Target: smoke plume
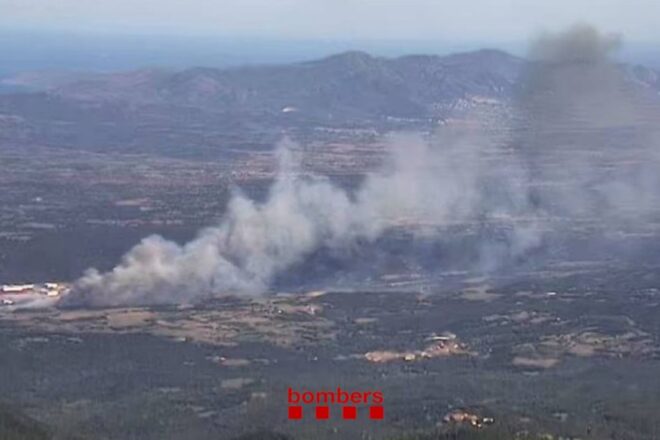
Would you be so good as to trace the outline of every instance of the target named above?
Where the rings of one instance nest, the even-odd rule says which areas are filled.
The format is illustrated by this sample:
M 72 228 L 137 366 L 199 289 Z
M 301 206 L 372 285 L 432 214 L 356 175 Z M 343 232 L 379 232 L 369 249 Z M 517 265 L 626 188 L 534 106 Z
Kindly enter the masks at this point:
M 603 34 L 588 25 L 577 25 L 558 35 L 542 35 L 532 44 L 530 56 L 531 62 L 523 79 L 520 97 L 517 107 L 524 125 L 522 138 L 519 142 L 520 152 L 537 185 L 534 191 L 540 205 L 573 220 L 585 216 L 598 217 L 607 222 L 607 227 L 615 227 L 617 222 L 632 219 L 636 222 L 656 212 L 658 199 L 658 125 L 658 106 L 645 102 L 648 92 L 635 87 L 634 81 L 626 77 L 626 70 L 612 61 L 612 57 L 621 44 L 620 35 Z
M 66 297 L 62 304 L 116 305 L 131 303 L 155 304 L 197 300 L 215 294 L 229 293 L 256 294 L 266 291 L 274 276 L 302 260 L 307 255 L 321 247 L 344 248 L 352 245 L 359 239 L 368 242 L 380 236 L 387 227 L 412 218 L 416 222 L 463 221 L 471 216 L 478 203 L 477 183 L 479 172 L 473 164 L 478 163 L 467 149 L 456 148 L 432 151 L 427 143 L 418 136 L 394 136 L 390 141 L 391 153 L 383 168 L 367 178 L 362 186 L 352 195 L 320 176 L 302 177 L 297 168 L 293 143 L 284 140 L 277 148 L 279 171 L 265 202 L 257 202 L 238 192 L 230 199 L 222 224 L 201 231 L 194 240 L 182 246 L 157 236 L 148 237 L 126 254 L 119 265 L 106 274 L 91 268 L 75 285 L 73 293 Z
M 550 228 L 556 231 L 579 220 L 592 219 L 605 230 L 636 222 L 656 212 L 658 199 L 658 172 L 657 133 L 644 124 L 646 111 L 624 77 L 623 70 L 609 59 L 621 40 L 615 36 L 603 35 L 588 26 L 578 26 L 558 35 L 542 35 L 532 46 L 529 67 L 523 76 L 512 119 L 503 119 L 501 131 L 516 133 L 504 142 L 473 132 L 438 131 L 429 140 L 420 135 L 399 135 L 389 137 L 389 155 L 380 169 L 372 172 L 355 191 L 344 191 L 322 176 L 303 177 L 299 170 L 296 145 L 285 139 L 277 148 L 279 171 L 265 201 L 258 202 L 237 191 L 230 201 L 221 224 L 202 230 L 194 240 L 181 246 L 158 236 L 149 236 L 127 253 L 116 267 L 105 274 L 91 268 L 75 284 L 72 293 L 63 299 L 62 304 L 101 306 L 190 302 L 221 294 L 259 294 L 267 291 L 275 278 L 321 248 L 340 252 L 356 245 L 373 242 L 392 228 L 403 225 L 460 225 L 487 231 L 495 225 L 505 232 L 502 240 L 481 242 L 477 264 L 484 269 L 495 269 L 503 258 L 521 256 L 540 245 Z

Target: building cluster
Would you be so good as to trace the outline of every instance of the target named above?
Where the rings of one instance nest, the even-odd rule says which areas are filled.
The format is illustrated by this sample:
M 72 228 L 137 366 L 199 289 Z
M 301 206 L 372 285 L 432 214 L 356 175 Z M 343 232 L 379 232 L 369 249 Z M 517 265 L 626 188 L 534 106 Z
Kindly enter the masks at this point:
M 44 282 L 46 283 L 30 284 L 7 284 L 0 286 L 0 305 L 13 305 L 16 297 L 22 295 L 43 295 L 49 297 L 55 297 L 64 293 L 68 290 L 68 286 L 64 283 L 50 282 Z
M 477 415 L 464 410 L 456 410 L 449 413 L 442 419 L 445 424 L 463 424 L 471 426 L 477 428 L 483 428 L 484 426 L 493 424 L 496 421 L 491 417 L 481 417 Z
M 468 350 L 468 346 L 464 343 L 460 342 L 455 334 L 448 332 L 440 336 L 434 335 L 426 339 L 432 343 L 422 350 L 402 351 L 395 351 L 387 350 L 371 351 L 364 354 L 365 359 L 370 362 L 377 363 L 383 363 L 395 361 L 405 361 L 410 362 L 441 357 L 445 357 L 461 355 L 474 355 L 474 353 Z

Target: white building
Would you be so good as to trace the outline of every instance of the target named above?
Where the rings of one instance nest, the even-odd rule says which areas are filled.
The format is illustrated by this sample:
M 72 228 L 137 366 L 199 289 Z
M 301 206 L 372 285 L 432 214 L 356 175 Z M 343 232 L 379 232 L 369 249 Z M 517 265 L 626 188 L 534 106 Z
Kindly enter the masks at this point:
M 28 291 L 34 290 L 35 286 L 34 284 L 18 284 L 14 285 L 3 285 L 2 288 L 2 292 L 5 293 L 20 293 Z

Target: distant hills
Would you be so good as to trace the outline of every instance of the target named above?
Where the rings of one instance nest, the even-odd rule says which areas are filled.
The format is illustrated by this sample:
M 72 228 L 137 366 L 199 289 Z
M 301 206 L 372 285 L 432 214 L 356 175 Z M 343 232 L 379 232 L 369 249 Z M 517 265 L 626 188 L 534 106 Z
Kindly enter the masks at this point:
M 50 91 L 56 96 L 85 101 L 127 102 L 134 104 L 160 104 L 183 105 L 217 110 L 254 113 L 289 111 L 321 116 L 376 118 L 380 116 L 413 117 L 437 116 L 438 105 L 469 95 L 480 95 L 504 98 L 510 95 L 523 63 L 521 59 L 499 51 L 484 50 L 476 52 L 447 56 L 409 56 L 391 59 L 374 57 L 362 52 L 348 52 L 313 61 L 288 65 L 235 68 L 231 69 L 195 68 L 173 73 L 151 70 L 98 76 L 74 82 Z
M 319 125 L 335 127 L 372 127 L 381 130 L 431 126 L 471 106 L 506 105 L 514 98 L 520 77 L 528 63 L 524 59 L 496 50 L 482 50 L 445 56 L 415 55 L 393 58 L 375 57 L 363 52 L 348 52 L 309 62 L 223 69 L 198 67 L 175 72 L 151 69 L 109 74 L 76 74 L 67 81 L 59 74 L 50 82 L 45 74 L 33 76 L 38 92 L 0 95 L 0 143 L 10 141 L 97 150 L 103 149 L 178 154 L 183 150 L 193 152 L 202 147 L 206 151 L 227 147 L 265 146 L 281 135 L 282 130 L 308 130 Z M 660 90 L 659 72 L 640 66 L 621 66 L 632 82 L 656 95 Z M 30 76 L 23 75 L 21 85 L 30 87 Z

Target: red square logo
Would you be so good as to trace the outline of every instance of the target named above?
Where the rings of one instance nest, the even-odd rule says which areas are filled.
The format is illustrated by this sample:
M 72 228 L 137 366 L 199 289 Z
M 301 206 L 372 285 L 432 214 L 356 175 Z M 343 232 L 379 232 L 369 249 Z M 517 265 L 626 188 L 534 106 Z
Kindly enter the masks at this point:
M 297 420 L 302 419 L 303 415 L 303 410 L 302 406 L 289 406 L 288 409 L 288 418 L 291 419 Z
M 357 415 L 357 408 L 353 406 L 344 406 L 342 410 L 342 413 L 343 419 L 356 419 Z
M 316 414 L 316 419 L 328 419 L 329 417 L 329 407 L 327 406 L 317 406 L 315 410 Z
M 384 408 L 381 406 L 371 406 L 369 410 L 369 415 L 370 419 L 379 419 L 379 420 L 384 418 Z

